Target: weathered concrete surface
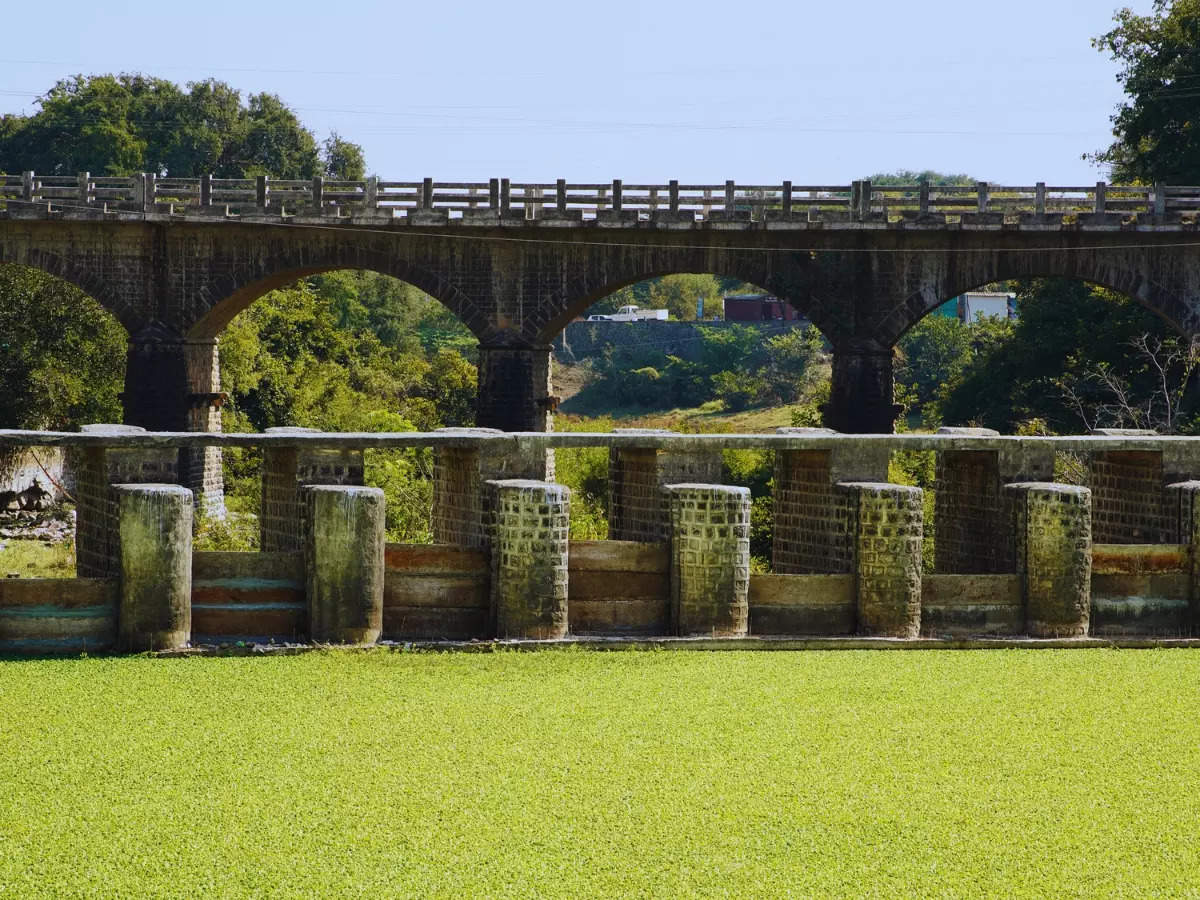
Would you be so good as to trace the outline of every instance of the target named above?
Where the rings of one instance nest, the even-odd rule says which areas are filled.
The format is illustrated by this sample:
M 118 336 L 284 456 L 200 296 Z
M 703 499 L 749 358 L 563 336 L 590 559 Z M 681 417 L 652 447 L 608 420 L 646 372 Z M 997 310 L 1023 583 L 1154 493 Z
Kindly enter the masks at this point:
M 834 386 L 827 424 L 847 432 L 890 432 L 892 422 L 891 349 L 907 329 L 941 302 L 977 286 L 1005 278 L 1055 276 L 1082 278 L 1121 291 L 1161 315 L 1187 336 L 1200 332 L 1200 255 L 1195 248 L 1195 223 L 1076 228 L 1060 220 L 1016 229 L 947 223 L 937 228 L 914 228 L 901 223 L 874 222 L 852 227 L 793 221 L 785 227 L 721 223 L 680 229 L 647 222 L 618 227 L 598 220 L 560 228 L 561 223 L 498 219 L 486 225 L 463 219 L 442 228 L 414 229 L 406 218 L 307 228 L 267 215 L 256 221 L 147 215 L 139 219 L 36 214 L 0 217 L 0 261 L 35 266 L 77 284 L 117 316 L 131 333 L 128 421 L 163 429 L 186 419 L 193 395 L 209 393 L 199 368 L 188 364 L 185 344 L 215 339 L 234 316 L 261 295 L 305 275 L 341 268 L 368 269 L 404 279 L 440 300 L 470 328 L 485 349 L 479 424 L 518 431 L 545 420 L 552 404 L 541 359 L 558 333 L 595 300 L 631 283 L 672 272 L 706 272 L 754 283 L 794 304 L 834 345 Z
M 671 606 L 673 630 L 679 635 L 742 636 L 748 632 L 750 493 L 748 488 L 711 484 L 684 483 L 664 486 L 664 490 L 670 498 L 672 519 Z
M 921 615 L 923 514 L 922 505 L 923 492 L 918 488 L 885 483 L 847 482 L 837 486 L 847 498 L 857 600 L 857 632 L 864 635 L 915 638 L 919 635 Z
M 192 546 L 193 497 L 191 491 L 178 485 L 156 484 L 119 484 L 112 487 L 119 508 L 120 566 L 121 578 L 117 644 L 120 649 L 138 651 L 169 649 L 186 646 L 191 638 Z
M 307 515 L 306 551 L 305 555 L 310 637 L 317 643 L 373 644 L 380 638 L 382 629 L 385 543 L 384 539 L 385 501 L 383 491 L 377 488 L 354 486 L 315 485 L 303 488 Z
M 483 639 L 492 635 L 490 603 L 490 566 L 487 553 L 481 549 L 441 544 L 424 545 L 388 544 L 385 555 L 386 568 L 383 607 L 383 637 L 390 640 Z
M 1086 488 L 1047 482 L 1023 482 L 1004 486 L 1005 500 L 1011 504 L 1012 526 L 1017 572 L 1023 576 L 1026 613 L 1026 633 L 1038 637 L 1068 637 L 1088 634 L 1091 606 L 1091 492 Z
M 550 639 L 565 637 L 568 630 L 568 540 L 570 490 L 562 485 L 526 479 L 507 479 L 487 481 L 495 497 L 491 540 L 493 604 L 496 636 Z
M 670 620 L 670 553 L 668 544 L 613 540 L 600 541 L 571 541 L 569 547 L 569 605 L 570 629 L 573 634 L 660 634 L 668 632 Z
M 806 575 L 756 574 L 750 576 L 749 593 L 749 633 L 757 635 L 849 635 L 856 630 L 855 579 L 850 574 L 812 574 Z

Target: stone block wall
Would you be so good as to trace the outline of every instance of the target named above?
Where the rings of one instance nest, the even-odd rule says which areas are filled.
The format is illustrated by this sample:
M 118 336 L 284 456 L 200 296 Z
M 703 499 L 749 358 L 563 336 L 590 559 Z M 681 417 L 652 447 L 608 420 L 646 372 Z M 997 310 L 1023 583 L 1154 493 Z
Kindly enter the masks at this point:
M 1089 472 L 1089 486 L 1092 492 L 1092 526 L 1095 539 L 1098 543 L 1162 543 L 1170 539 L 1173 529 L 1165 502 L 1163 460 L 1161 451 L 1126 451 L 1091 453 Z
M 1017 573 L 1022 576 L 1026 618 L 1026 633 L 1040 637 L 1068 637 L 1088 634 L 1091 602 L 1091 566 L 1092 562 L 1091 493 L 1087 488 L 1044 482 L 1023 482 L 1006 485 L 1004 489 L 1012 516 L 1011 531 Z
M 778 574 L 850 573 L 852 559 L 849 526 L 849 512 L 845 494 L 836 490 L 832 468 L 832 450 L 786 450 L 775 453 L 774 524 L 772 551 L 772 568 Z
M 611 447 L 609 451 L 609 507 L 608 514 L 609 536 L 611 540 L 650 542 L 669 541 L 671 536 L 671 515 L 669 501 L 663 490 L 665 485 L 681 483 L 717 484 L 722 480 L 723 460 L 720 450 L 667 450 L 632 447 Z M 614 435 L 670 435 L 670 431 L 655 429 L 614 429 Z
M 178 453 L 171 449 L 121 449 L 88 448 L 72 452 L 72 462 L 76 472 L 76 544 L 77 574 L 81 577 L 107 577 L 119 570 L 119 513 L 117 500 L 111 489 L 112 484 L 176 483 L 178 479 Z M 117 433 L 137 433 L 145 430 L 135 426 L 87 425 L 81 430 L 87 434 Z
M 749 489 L 715 484 L 670 484 L 665 489 L 670 498 L 672 522 L 671 579 L 672 602 L 671 607 L 673 630 L 679 635 L 746 635 L 748 627 L 750 499 Z
M 329 450 L 313 448 L 269 447 L 263 451 L 261 508 L 260 513 L 260 548 L 265 552 L 291 552 L 303 550 L 307 509 L 300 490 L 306 485 L 362 485 L 364 476 L 363 450 Z M 312 429 L 267 429 L 267 433 L 305 432 Z
M 922 565 L 923 513 L 923 493 L 919 488 L 883 483 L 840 483 L 837 488 L 846 495 L 850 510 L 854 553 L 854 572 L 856 580 L 858 633 L 897 637 L 917 637 L 920 628 Z
M 547 639 L 565 637 L 568 629 L 568 539 L 570 490 L 561 485 L 531 480 L 511 479 L 486 482 L 495 495 L 491 528 L 492 594 L 496 636 Z
M 950 574 L 990 574 L 1004 571 L 1009 561 L 1004 550 L 1005 542 L 997 539 L 1005 526 L 998 453 L 986 451 L 945 451 L 937 455 L 935 506 L 936 537 L 935 550 L 936 572 Z

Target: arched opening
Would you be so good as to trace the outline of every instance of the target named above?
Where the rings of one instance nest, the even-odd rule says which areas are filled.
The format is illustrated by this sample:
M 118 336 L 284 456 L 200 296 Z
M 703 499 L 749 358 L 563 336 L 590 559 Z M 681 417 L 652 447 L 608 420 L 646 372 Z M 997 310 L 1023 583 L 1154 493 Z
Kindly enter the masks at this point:
M 80 287 L 40 269 L 9 263 L 0 265 L 0 428 L 74 431 L 89 423 L 122 421 L 128 334 L 121 323 Z M 75 576 L 74 458 L 58 448 L 9 448 L 0 452 L 0 572 L 26 577 Z
M 259 431 L 279 427 L 300 427 L 342 432 L 429 431 L 445 426 L 474 425 L 477 384 L 478 341 L 448 308 L 411 284 L 371 271 L 345 269 L 308 275 L 257 297 L 228 322 L 219 337 L 220 387 L 229 397 L 222 411 L 222 428 L 234 431 Z M 430 541 L 429 510 L 431 497 L 432 458 L 428 451 L 368 451 L 351 469 L 361 465 L 364 482 L 386 490 L 389 540 L 411 542 Z M 247 549 L 258 545 L 260 525 L 262 453 L 241 451 L 224 453 L 227 520 L 211 523 L 211 540 Z
M 678 431 L 769 432 L 780 426 L 820 425 L 820 406 L 828 397 L 830 374 L 829 346 L 821 334 L 800 311 L 766 289 L 738 278 L 706 273 L 674 273 L 627 283 L 583 309 L 555 341 L 555 386 L 564 399 L 555 426 L 560 430 L 608 431 L 617 428 L 663 428 Z M 557 479 L 573 489 L 572 532 L 578 538 L 607 537 L 609 454 L 605 449 L 558 450 Z M 751 551 L 763 569 L 769 566 L 771 540 L 770 487 L 774 454 L 763 451 L 725 451 L 708 462 L 713 480 L 750 487 L 755 509 Z
M 737 426 L 746 431 L 791 424 L 791 407 L 804 401 L 821 378 L 822 366 L 827 362 L 822 339 L 805 316 L 786 300 L 739 278 L 705 273 L 674 273 L 627 283 L 591 303 L 555 338 L 555 386 L 562 400 L 559 411 L 575 418 L 606 418 L 653 427 Z
M 1076 278 L 1050 277 L 997 282 L 957 294 L 920 319 L 899 339 L 896 373 L 899 396 L 908 409 L 908 427 L 979 425 L 1007 433 L 1030 432 L 1077 433 L 1095 428 L 1152 428 L 1164 433 L 1190 432 L 1198 410 L 1190 389 L 1194 360 L 1190 343 L 1158 307 L 1104 285 Z

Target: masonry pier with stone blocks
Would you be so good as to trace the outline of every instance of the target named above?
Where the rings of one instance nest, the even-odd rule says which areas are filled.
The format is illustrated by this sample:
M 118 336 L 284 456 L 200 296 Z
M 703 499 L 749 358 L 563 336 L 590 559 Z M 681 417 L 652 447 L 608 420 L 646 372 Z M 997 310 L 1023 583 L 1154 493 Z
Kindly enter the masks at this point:
M 948 429 L 928 435 L 842 435 L 827 429 L 785 429 L 758 435 L 685 435 L 649 429 L 593 434 L 447 429 L 432 433 L 336 434 L 284 428 L 261 434 L 148 432 L 136 427 L 97 425 L 76 433 L 0 431 L 4 445 L 57 447 L 78 461 L 78 578 L 0 580 L 0 654 L 145 651 L 179 652 L 244 645 L 456 645 L 473 642 L 632 644 L 717 647 L 1091 645 L 1200 644 L 1200 439 L 1114 431 L 1069 437 L 1011 437 L 979 429 Z M 191 546 L 194 499 L 178 460 L 228 446 L 262 450 L 261 549 L 257 552 L 200 552 Z M 432 544 L 396 544 L 384 539 L 384 493 L 363 484 L 365 450 L 429 447 L 433 453 Z M 604 447 L 609 457 L 609 540 L 570 540 L 571 492 L 552 480 L 555 450 Z M 723 452 L 752 449 L 775 454 L 770 571 L 750 557 L 750 492 L 724 480 Z M 933 503 L 920 488 L 887 482 L 890 456 L 905 450 L 936 455 Z M 1083 472 L 1082 485 L 1054 482 L 1055 470 Z

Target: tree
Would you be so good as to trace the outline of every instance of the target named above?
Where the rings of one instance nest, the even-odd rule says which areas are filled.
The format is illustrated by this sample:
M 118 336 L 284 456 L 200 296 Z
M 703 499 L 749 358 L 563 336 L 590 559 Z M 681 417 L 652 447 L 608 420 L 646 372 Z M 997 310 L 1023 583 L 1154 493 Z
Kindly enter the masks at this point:
M 89 422 L 120 422 L 122 412 L 120 396 L 124 384 L 127 338 L 124 329 L 114 318 L 75 286 L 39 271 L 12 265 L 0 265 L 0 386 L 0 428 L 72 429 Z
M 189 83 L 186 92 L 171 82 L 138 74 L 105 75 L 60 80 L 38 101 L 40 108 L 35 115 L 0 117 L 0 171 L 15 172 L 31 170 L 49 175 L 71 175 L 84 171 L 111 177 L 143 172 L 187 178 L 209 173 L 228 179 L 263 174 L 296 180 L 324 173 L 337 178 L 360 178 L 365 166 L 361 147 L 333 134 L 319 150 L 316 140 L 278 96 L 265 93 L 250 95 L 244 105 L 240 93 L 224 82 L 211 80 Z
M 1126 7 L 1115 14 L 1116 27 L 1093 40 L 1093 46 L 1109 54 L 1122 68 L 1116 77 L 1129 99 L 1111 117 L 1115 141 L 1106 149 L 1090 156 L 1093 161 L 1111 166 L 1113 181 L 1124 182 L 1194 184 L 1200 179 L 1200 45 L 1200 0 L 1154 0 L 1152 13 L 1141 17 Z
M 703 297 L 706 310 L 715 309 L 714 301 L 721 295 L 720 286 L 716 278 L 709 274 L 672 274 L 656 279 L 650 289 L 648 301 L 651 308 L 665 308 L 669 310 L 671 318 L 679 320 L 695 320 L 697 311 L 697 301 Z
M 971 355 L 972 327 L 963 324 L 956 318 L 928 314 L 903 336 L 898 345 L 900 361 L 896 371 L 896 383 L 910 389 L 916 410 L 927 424 L 935 417 L 929 407 L 940 396 L 943 389 L 954 381 L 969 362 Z
M 366 168 L 365 160 L 361 146 L 345 140 L 335 131 L 323 142 L 322 153 L 324 175 L 329 178 L 339 180 L 361 180 L 365 178 Z
M 948 174 L 930 170 L 915 171 L 911 170 L 898 170 L 892 173 L 877 173 L 869 178 L 873 186 L 910 185 L 926 182 L 935 186 L 973 186 L 978 180 L 966 174 Z
M 1132 423 L 1131 409 L 1147 410 L 1160 426 L 1186 432 L 1195 430 L 1195 397 L 1183 393 L 1191 374 L 1194 358 L 1166 323 L 1134 301 L 1102 288 L 1071 279 L 1037 279 L 1016 284 L 1019 317 L 1014 324 L 984 320 L 970 327 L 972 351 L 970 359 L 945 392 L 939 406 L 944 422 L 955 425 L 980 424 L 1013 434 L 1031 419 L 1043 420 L 1052 431 L 1069 432 L 1088 427 Z M 1170 417 L 1164 412 L 1163 399 L 1170 401 Z

